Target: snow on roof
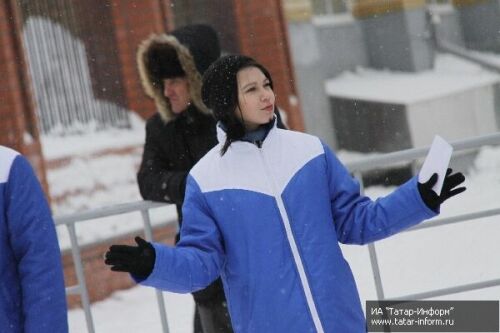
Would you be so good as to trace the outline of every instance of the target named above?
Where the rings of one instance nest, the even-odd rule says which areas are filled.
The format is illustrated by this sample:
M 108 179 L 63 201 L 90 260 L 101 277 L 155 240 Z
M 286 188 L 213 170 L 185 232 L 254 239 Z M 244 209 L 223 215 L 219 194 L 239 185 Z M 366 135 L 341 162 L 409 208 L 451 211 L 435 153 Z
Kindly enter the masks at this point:
M 491 72 L 483 69 L 478 65 L 449 54 L 440 54 L 436 56 L 434 69 L 417 73 L 401 72 L 360 68 L 354 72 L 346 72 L 325 82 L 325 88 L 328 95 L 334 97 L 395 104 L 410 104 L 454 94 L 474 88 L 485 86 L 500 82 L 500 75 Z
M 42 148 L 45 159 L 50 160 L 75 156 L 87 155 L 109 149 L 131 146 L 138 146 L 144 144 L 145 136 L 145 125 L 143 120 L 135 113 L 130 111 L 129 116 L 131 127 L 130 129 L 122 129 L 112 128 L 97 132 L 69 135 L 63 137 L 56 135 L 41 135 Z

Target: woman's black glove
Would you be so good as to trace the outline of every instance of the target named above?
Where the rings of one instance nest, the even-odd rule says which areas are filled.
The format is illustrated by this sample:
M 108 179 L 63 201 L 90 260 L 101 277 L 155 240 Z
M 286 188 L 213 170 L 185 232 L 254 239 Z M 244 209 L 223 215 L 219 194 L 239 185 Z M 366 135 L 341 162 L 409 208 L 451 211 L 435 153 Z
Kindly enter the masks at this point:
M 432 188 L 436 183 L 438 179 L 438 174 L 434 173 L 428 181 L 424 183 L 418 183 L 418 189 L 423 201 L 431 210 L 436 211 L 443 202 L 451 197 L 456 195 L 466 190 L 464 186 L 456 188 L 456 187 L 464 182 L 465 178 L 463 174 L 459 172 L 452 174 L 452 169 L 448 168 L 444 181 L 441 193 L 442 194 L 438 196 L 437 194 Z
M 147 278 L 151 273 L 153 269 L 156 257 L 155 249 L 151 244 L 140 237 L 136 236 L 135 240 L 138 246 L 118 245 L 112 245 L 109 250 L 105 255 L 105 264 L 112 266 L 111 271 L 128 272 L 139 278 Z

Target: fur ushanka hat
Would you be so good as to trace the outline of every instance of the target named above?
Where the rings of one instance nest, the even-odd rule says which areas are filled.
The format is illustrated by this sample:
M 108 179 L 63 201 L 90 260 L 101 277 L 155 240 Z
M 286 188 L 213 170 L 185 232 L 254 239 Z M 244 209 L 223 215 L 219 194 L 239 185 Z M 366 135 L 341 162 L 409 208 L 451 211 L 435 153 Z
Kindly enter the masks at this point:
M 140 44 L 137 53 L 137 62 L 142 85 L 146 94 L 155 100 L 157 110 L 163 120 L 167 122 L 174 118 L 169 101 L 163 94 L 163 79 L 177 77 L 185 75 L 188 81 L 190 90 L 190 99 L 200 112 L 209 114 L 210 112 L 203 102 L 200 95 L 201 89 L 201 77 L 210 64 L 220 57 L 220 47 L 217 34 L 209 25 L 197 24 L 179 28 L 168 34 L 153 34 Z

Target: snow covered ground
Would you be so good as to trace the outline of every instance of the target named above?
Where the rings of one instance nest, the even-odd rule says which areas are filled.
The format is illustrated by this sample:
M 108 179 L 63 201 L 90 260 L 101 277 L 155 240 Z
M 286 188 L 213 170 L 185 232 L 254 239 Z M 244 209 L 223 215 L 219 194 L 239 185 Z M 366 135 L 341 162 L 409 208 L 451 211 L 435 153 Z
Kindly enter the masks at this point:
M 96 332 L 108 332 L 133 333 L 146 332 L 151 333 L 158 332 L 162 332 L 162 330 L 155 292 L 153 288 L 140 287 L 136 287 L 129 290 L 117 292 L 106 300 L 92 305 L 92 313 Z M 194 303 L 191 295 L 168 293 L 164 293 L 164 298 L 166 306 L 168 324 L 169 322 L 170 333 L 191 333 L 193 329 Z M 69 311 L 69 327 L 71 333 L 87 333 L 87 329 L 85 325 L 85 319 L 83 310 L 78 309 Z

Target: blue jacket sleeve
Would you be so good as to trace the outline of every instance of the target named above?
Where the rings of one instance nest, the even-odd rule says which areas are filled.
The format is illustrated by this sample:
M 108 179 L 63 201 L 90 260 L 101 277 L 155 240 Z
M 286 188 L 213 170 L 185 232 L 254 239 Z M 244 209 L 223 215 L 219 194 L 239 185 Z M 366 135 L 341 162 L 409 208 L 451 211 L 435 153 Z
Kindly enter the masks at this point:
M 10 234 L 10 241 L 17 264 L 22 292 L 22 302 L 24 321 L 24 332 L 67 332 L 67 310 L 60 252 L 54 224 L 46 199 L 39 183 L 30 165 L 24 157 L 20 155 L 15 159 L 10 172 L 6 190 L 6 197 L 7 223 Z
M 141 284 L 164 290 L 181 293 L 191 292 L 205 288 L 220 275 L 220 270 L 225 256 L 220 232 L 202 193 L 196 182 L 192 177 L 188 175 L 185 201 L 183 205 L 183 220 L 180 241 L 175 248 L 156 243 L 152 244 L 156 251 L 156 261 L 152 272 L 146 280 L 140 281 Z
M 374 201 L 360 194 L 360 185 L 350 174 L 328 147 L 324 145 L 325 154 L 327 163 L 332 214 L 339 241 L 343 243 L 364 244 L 385 238 L 430 218 L 435 216 L 436 212 L 429 209 L 422 200 L 417 187 L 417 180 L 415 176 L 390 194 Z

